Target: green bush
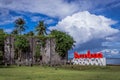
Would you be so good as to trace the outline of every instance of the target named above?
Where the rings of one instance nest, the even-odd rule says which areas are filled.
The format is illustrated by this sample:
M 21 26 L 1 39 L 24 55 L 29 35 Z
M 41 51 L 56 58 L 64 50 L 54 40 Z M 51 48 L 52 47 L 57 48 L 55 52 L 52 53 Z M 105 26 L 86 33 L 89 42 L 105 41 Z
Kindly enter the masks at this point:
M 0 64 L 2 64 L 3 56 L 3 52 L 1 50 L 0 52 Z

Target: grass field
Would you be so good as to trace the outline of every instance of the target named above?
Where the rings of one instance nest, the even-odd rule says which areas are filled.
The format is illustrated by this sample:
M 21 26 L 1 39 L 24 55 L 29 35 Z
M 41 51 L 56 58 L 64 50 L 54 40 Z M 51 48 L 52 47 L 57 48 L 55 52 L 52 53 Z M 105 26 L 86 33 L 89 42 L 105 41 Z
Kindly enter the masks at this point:
M 0 80 L 120 80 L 120 66 L 110 66 L 106 68 L 107 67 L 98 68 L 100 67 L 94 68 L 96 69 L 90 68 L 88 68 L 87 70 L 87 68 L 83 70 L 77 70 L 71 69 L 73 70 L 62 68 L 58 68 L 44 67 L 39 66 L 27 67 L 24 66 L 20 67 L 13 66 L 11 67 L 3 68 L 5 67 L 0 68 Z

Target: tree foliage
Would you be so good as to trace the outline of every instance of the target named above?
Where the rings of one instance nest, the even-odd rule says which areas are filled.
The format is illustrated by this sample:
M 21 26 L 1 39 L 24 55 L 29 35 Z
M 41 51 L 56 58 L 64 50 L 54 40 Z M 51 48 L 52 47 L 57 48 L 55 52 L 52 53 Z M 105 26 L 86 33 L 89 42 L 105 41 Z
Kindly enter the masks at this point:
M 46 31 L 46 24 L 45 26 L 44 21 L 39 21 L 38 25 L 36 27 L 37 35 L 42 36 L 46 35 L 47 34 Z
M 5 33 L 2 28 L 1 30 L 0 28 L 0 61 L 3 59 L 4 49 L 4 45 Z M 1 63 L 2 62 L 0 62 L 0 63 Z
M 65 57 L 67 55 L 67 51 L 73 48 L 75 42 L 73 38 L 69 35 L 67 33 L 55 30 L 51 31 L 51 34 L 49 35 L 54 35 L 54 36 L 56 40 L 56 50 L 59 54 L 60 56 Z
M 4 45 L 5 32 L 4 33 L 3 29 L 0 29 L 0 51 L 3 51 Z
M 40 44 L 37 44 L 35 47 L 36 51 L 35 49 L 35 58 L 40 58 L 41 55 L 40 50 Z
M 20 18 L 19 18 L 15 20 L 15 31 L 13 32 L 17 33 L 16 32 L 20 34 L 20 36 L 23 30 L 24 32 L 26 25 L 25 27 L 25 23 L 24 19 Z
M 23 51 L 28 50 L 29 45 L 29 41 L 23 36 L 16 36 L 15 39 L 14 45 L 16 50 L 18 51 L 18 54 L 21 55 Z M 22 56 L 18 56 L 20 57 Z
M 14 47 L 22 50 L 24 50 L 24 49 L 29 47 L 29 41 L 23 36 L 16 36 L 14 45 L 16 46 Z
M 34 32 L 32 31 L 31 31 L 26 34 L 24 35 L 30 36 L 34 36 Z

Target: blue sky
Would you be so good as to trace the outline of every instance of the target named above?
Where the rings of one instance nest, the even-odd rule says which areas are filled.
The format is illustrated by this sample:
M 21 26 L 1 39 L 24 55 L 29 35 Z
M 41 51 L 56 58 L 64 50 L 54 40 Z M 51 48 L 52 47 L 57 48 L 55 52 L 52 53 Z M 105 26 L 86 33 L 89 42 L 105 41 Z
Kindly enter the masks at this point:
M 75 42 L 76 47 L 73 50 L 69 51 L 69 56 L 72 57 L 74 51 L 82 52 L 86 52 L 88 49 L 92 51 L 92 52 L 101 51 L 104 53 L 105 57 L 120 58 L 120 38 L 119 40 L 120 34 L 120 0 L 94 0 L 95 1 L 91 0 L 0 0 L 0 28 L 4 29 L 7 33 L 10 33 L 14 28 L 14 21 L 18 18 L 20 17 L 25 19 L 26 23 L 27 27 L 28 26 L 25 32 L 34 31 L 35 31 L 35 27 L 38 23 L 38 21 L 43 20 L 44 20 L 50 30 L 55 29 L 66 32 L 72 36 L 75 39 L 76 43 Z

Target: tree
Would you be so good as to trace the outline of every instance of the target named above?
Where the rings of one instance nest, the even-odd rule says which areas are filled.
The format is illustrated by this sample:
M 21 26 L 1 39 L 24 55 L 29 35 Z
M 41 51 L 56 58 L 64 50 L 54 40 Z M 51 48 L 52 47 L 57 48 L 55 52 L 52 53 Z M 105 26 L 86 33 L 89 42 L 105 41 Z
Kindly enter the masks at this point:
M 15 31 L 19 32 L 17 33 L 21 35 L 22 31 L 24 31 L 26 26 L 25 27 L 25 23 L 24 19 L 20 18 L 19 18 L 15 20 Z
M 47 34 L 46 31 L 46 27 L 44 23 L 44 21 L 39 21 L 38 25 L 36 26 L 36 30 L 38 35 L 43 36 Z
M 26 34 L 24 35 L 30 36 L 34 36 L 34 32 L 32 31 L 31 31 Z
M 4 49 L 4 39 L 5 33 L 2 28 L 1 30 L 0 28 L 0 51 L 2 51 L 3 53 Z
M 73 38 L 69 35 L 67 33 L 55 30 L 52 30 L 50 35 L 53 35 L 55 37 L 56 41 L 56 51 L 58 52 L 60 56 L 64 58 L 65 57 L 67 57 L 67 54 L 68 50 L 72 49 L 74 45 L 75 42 Z
M 22 52 L 26 50 L 28 50 L 29 46 L 29 41 L 23 36 L 16 36 L 15 39 L 16 39 L 14 43 L 15 48 L 18 52 L 18 55 L 21 61 L 22 56 Z
M 3 59 L 4 49 L 4 45 L 5 33 L 2 28 L 1 30 L 0 28 L 0 64 Z
M 40 44 L 37 44 L 35 47 L 35 57 L 37 62 L 37 59 L 40 59 L 41 55 L 40 51 L 41 53 L 40 48 Z

